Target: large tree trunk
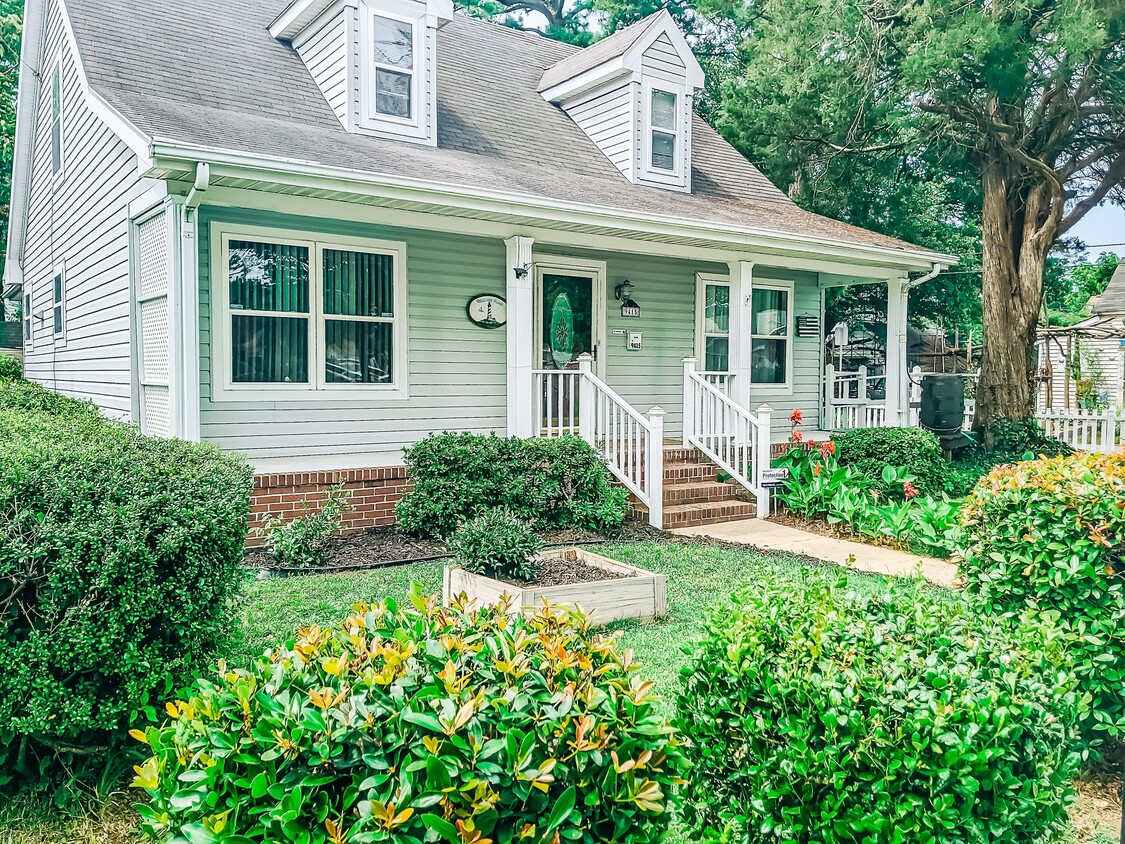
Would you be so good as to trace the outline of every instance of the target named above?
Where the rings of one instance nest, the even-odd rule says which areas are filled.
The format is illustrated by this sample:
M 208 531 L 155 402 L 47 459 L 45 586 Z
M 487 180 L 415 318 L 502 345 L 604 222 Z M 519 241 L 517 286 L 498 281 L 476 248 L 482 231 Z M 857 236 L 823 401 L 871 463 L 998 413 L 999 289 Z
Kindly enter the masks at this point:
M 1059 219 L 1049 184 L 1031 182 L 1026 171 L 1011 167 L 1011 161 L 997 154 L 983 168 L 983 281 L 982 298 L 984 334 L 981 375 L 977 390 L 974 429 L 985 430 L 998 419 L 1028 419 L 1034 413 L 1037 360 L 1036 332 L 1043 291 L 1043 276 L 1047 256 Z

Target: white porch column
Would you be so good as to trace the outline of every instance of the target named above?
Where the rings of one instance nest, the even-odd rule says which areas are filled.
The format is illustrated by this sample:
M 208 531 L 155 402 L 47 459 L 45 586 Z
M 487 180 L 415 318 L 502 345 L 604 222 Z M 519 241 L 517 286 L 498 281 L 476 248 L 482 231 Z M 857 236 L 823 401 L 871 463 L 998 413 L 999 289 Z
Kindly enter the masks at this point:
M 197 441 L 201 440 L 200 423 L 200 359 L 199 338 L 200 332 L 199 311 L 200 283 L 198 271 L 198 209 L 188 211 L 178 204 L 173 218 L 178 222 L 178 242 L 179 264 L 173 271 L 173 282 L 179 298 L 179 337 L 175 348 L 180 356 L 179 394 L 181 399 L 179 416 L 180 424 L 178 435 L 186 440 Z
M 887 279 L 887 310 L 886 373 L 886 423 L 888 427 L 903 427 L 909 425 L 909 380 L 907 376 L 907 309 L 908 287 L 905 277 Z
M 729 262 L 730 274 L 729 367 L 733 378 L 730 395 L 737 404 L 749 410 L 751 397 L 751 346 L 753 269 L 754 262 L 741 260 Z
M 507 357 L 507 432 L 509 436 L 530 437 L 534 435 L 533 361 L 534 357 L 534 301 L 532 259 L 533 238 L 524 236 L 513 236 L 505 240 L 506 251 Z

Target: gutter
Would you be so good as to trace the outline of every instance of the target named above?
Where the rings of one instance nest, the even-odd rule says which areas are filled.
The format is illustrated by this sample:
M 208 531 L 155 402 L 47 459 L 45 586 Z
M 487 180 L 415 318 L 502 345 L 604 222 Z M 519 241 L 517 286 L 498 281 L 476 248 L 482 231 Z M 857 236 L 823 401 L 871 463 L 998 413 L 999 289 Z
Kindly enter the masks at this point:
M 910 250 L 854 243 L 820 236 L 803 235 L 736 224 L 693 220 L 549 198 L 530 194 L 519 194 L 483 188 L 447 184 L 389 174 L 367 173 L 295 159 L 279 158 L 155 139 L 150 150 L 154 168 L 147 175 L 166 179 L 165 170 L 193 171 L 199 163 L 210 164 L 211 180 L 225 176 L 249 178 L 381 196 L 385 198 L 442 205 L 456 209 L 507 215 L 522 215 L 559 222 L 607 227 L 661 236 L 711 240 L 742 248 L 782 249 L 824 257 L 817 246 L 839 251 L 854 261 L 876 262 L 901 267 L 946 266 L 957 263 L 957 257 L 920 249 Z

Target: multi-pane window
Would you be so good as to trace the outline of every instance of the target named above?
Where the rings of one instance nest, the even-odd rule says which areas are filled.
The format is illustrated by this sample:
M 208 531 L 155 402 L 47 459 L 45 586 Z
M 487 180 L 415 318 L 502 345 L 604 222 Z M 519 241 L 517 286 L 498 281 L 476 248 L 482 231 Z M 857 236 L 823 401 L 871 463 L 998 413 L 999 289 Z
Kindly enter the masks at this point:
M 676 160 L 678 141 L 678 113 L 677 104 L 678 94 L 654 88 L 651 92 L 650 115 L 650 165 L 652 169 L 670 171 L 676 171 Z
M 289 391 L 303 385 L 310 391 L 349 385 L 393 385 L 396 379 L 395 340 L 399 315 L 397 303 L 400 252 L 394 249 L 347 247 L 310 241 L 228 236 L 223 239 L 227 266 L 226 291 L 231 385 L 278 385 Z
M 64 278 L 62 272 L 56 272 L 53 277 L 52 290 L 52 318 L 53 334 L 57 338 L 64 334 Z
M 32 340 L 32 292 L 29 285 L 26 281 L 23 296 L 23 312 L 22 316 L 23 324 L 23 333 L 25 343 L 30 344 Z
M 751 382 L 763 384 L 787 384 L 791 341 L 790 290 L 755 285 L 752 290 L 751 337 Z
M 414 25 L 409 22 L 374 14 L 372 18 L 372 34 L 374 111 L 377 116 L 409 120 L 413 119 L 413 93 L 416 68 L 415 64 Z
M 51 148 L 51 170 L 52 174 L 58 173 L 62 167 L 62 105 L 61 76 L 60 69 L 56 65 L 51 78 L 51 121 L 50 126 Z
M 703 322 L 702 326 L 704 370 L 711 372 L 728 372 L 730 367 L 729 354 L 730 339 L 729 334 L 729 285 L 709 283 L 704 287 Z

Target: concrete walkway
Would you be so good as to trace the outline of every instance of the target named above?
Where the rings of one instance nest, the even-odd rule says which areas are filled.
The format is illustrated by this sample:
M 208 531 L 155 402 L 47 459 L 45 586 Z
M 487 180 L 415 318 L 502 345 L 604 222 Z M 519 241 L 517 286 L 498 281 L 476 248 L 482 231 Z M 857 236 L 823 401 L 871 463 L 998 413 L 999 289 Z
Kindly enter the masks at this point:
M 672 533 L 688 536 L 703 536 L 770 550 L 789 551 L 860 570 L 896 576 L 911 576 L 920 569 L 923 576 L 935 583 L 949 586 L 957 576 L 957 567 L 948 561 L 916 555 L 894 549 L 832 538 L 761 519 L 744 519 L 730 522 L 677 529 Z

